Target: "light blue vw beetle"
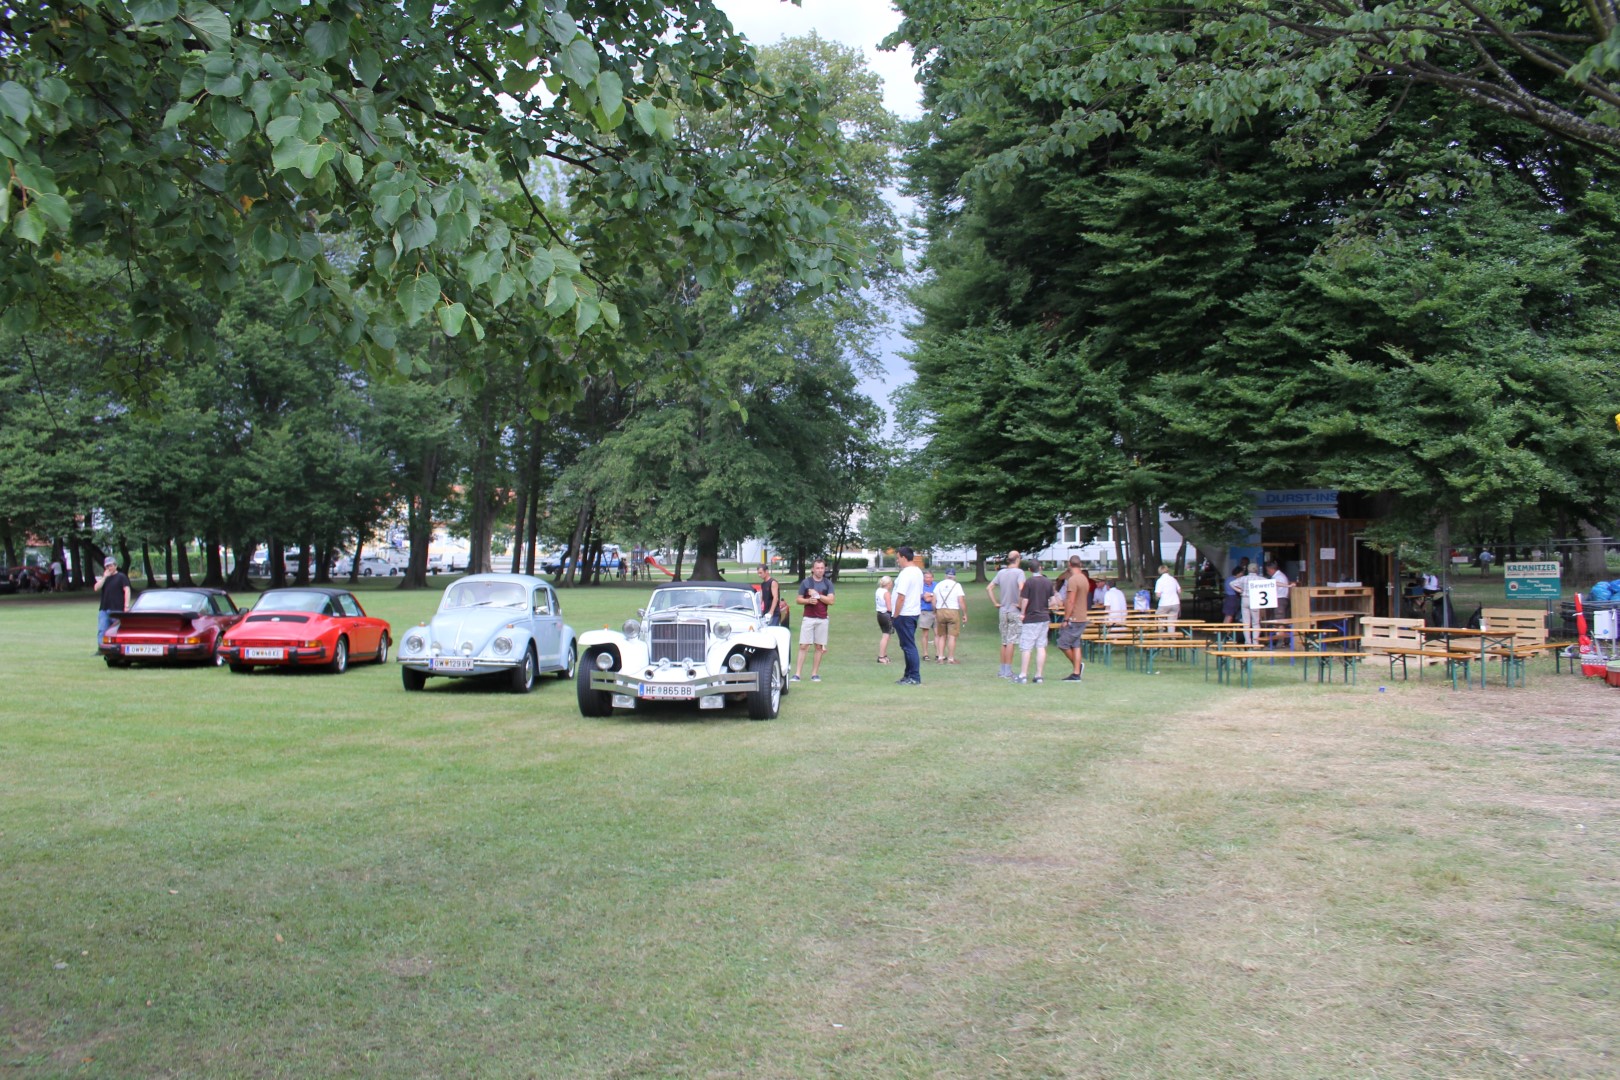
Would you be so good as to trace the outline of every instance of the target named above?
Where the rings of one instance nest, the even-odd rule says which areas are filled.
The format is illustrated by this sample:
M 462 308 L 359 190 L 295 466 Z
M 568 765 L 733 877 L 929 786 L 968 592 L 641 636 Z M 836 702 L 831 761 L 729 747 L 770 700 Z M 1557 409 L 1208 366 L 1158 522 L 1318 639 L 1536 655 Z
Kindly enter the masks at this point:
M 559 601 L 551 584 L 534 576 L 511 574 L 480 574 L 463 577 L 447 587 L 433 620 L 407 630 L 400 640 L 398 655 L 404 688 L 409 692 L 423 689 L 429 676 L 465 677 L 480 676 L 505 677 L 512 692 L 528 693 L 541 672 L 550 672 L 565 680 L 574 677 L 578 652 L 575 631 L 562 621 Z

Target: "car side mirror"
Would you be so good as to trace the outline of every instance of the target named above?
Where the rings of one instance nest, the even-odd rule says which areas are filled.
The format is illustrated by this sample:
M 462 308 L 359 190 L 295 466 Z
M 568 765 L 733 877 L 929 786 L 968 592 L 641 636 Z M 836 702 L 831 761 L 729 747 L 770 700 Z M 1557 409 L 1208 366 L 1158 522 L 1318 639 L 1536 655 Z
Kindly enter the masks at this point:
M 637 611 L 638 618 L 644 619 L 646 615 L 646 608 L 638 608 Z

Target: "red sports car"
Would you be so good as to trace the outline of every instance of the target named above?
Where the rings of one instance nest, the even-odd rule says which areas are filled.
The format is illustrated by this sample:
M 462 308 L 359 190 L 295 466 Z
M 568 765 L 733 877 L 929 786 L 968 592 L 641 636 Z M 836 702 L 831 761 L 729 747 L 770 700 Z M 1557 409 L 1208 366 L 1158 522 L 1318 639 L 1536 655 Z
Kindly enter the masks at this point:
M 99 648 L 109 667 L 120 667 L 136 662 L 192 661 L 221 663 L 218 648 L 222 634 L 241 619 L 244 613 L 224 590 L 209 588 L 148 589 L 137 596 L 127 611 L 115 613 Z
M 351 658 L 387 662 L 391 628 L 386 621 L 367 616 L 352 593 L 344 590 L 319 587 L 300 587 L 270 590 L 261 595 L 245 618 L 226 633 L 218 651 L 233 672 L 247 672 L 257 666 L 320 666 L 339 673 L 347 669 Z

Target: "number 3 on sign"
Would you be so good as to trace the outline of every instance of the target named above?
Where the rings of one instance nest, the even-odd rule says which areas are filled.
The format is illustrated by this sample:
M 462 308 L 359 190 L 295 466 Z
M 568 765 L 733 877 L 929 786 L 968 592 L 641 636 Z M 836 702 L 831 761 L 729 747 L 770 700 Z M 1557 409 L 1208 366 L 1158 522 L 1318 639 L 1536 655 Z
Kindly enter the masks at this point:
M 1276 588 L 1275 584 L 1271 582 L 1251 582 L 1248 586 L 1248 600 L 1250 609 L 1274 609 L 1278 606 Z

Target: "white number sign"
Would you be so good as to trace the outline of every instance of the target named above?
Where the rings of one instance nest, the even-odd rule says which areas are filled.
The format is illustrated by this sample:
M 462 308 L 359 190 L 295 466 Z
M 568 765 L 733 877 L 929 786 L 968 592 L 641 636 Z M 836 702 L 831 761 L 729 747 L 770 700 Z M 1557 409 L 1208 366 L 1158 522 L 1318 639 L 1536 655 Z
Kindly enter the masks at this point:
M 1277 601 L 1277 588 L 1275 582 L 1269 581 L 1252 581 L 1247 584 L 1248 603 L 1251 610 L 1262 609 L 1274 609 L 1278 606 Z

